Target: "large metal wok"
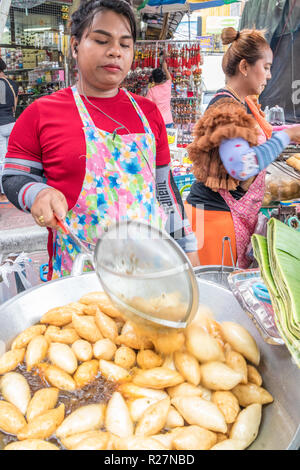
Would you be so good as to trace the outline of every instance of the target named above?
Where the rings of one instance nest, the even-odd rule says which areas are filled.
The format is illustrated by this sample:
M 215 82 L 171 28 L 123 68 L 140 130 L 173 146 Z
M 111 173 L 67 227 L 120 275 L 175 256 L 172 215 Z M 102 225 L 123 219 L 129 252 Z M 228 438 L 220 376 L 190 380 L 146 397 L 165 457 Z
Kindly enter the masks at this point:
M 250 448 L 256 450 L 297 450 L 300 446 L 300 411 L 299 402 L 300 380 L 300 371 L 292 362 L 291 357 L 285 346 L 273 346 L 264 342 L 253 323 L 239 305 L 232 293 L 228 290 L 207 280 L 197 279 L 199 287 L 201 304 L 206 305 L 212 309 L 218 321 L 235 321 L 244 326 L 254 337 L 259 347 L 261 354 L 261 361 L 259 369 L 263 377 L 263 385 L 271 392 L 274 397 L 273 403 L 263 407 L 263 417 L 258 437 Z M 3 304 L 0 308 L 0 353 L 3 352 L 4 345 L 8 349 L 15 336 L 27 327 L 39 321 L 40 317 L 49 309 L 79 299 L 83 294 L 93 291 L 102 290 L 96 273 L 89 273 L 76 277 L 68 277 L 55 281 L 50 282 L 43 286 L 33 288 L 17 296 Z

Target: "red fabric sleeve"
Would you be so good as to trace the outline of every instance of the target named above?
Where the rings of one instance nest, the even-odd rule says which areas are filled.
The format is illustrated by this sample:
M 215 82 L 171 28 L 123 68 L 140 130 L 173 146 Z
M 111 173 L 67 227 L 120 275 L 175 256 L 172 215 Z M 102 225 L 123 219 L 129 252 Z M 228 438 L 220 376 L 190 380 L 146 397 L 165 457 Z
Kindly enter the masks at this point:
M 17 119 L 17 125 L 14 126 L 9 139 L 7 153 L 7 157 L 25 159 L 41 163 L 42 159 L 41 154 L 41 149 L 39 137 L 39 113 L 37 107 L 37 103 L 35 102 L 23 111 L 23 112 Z

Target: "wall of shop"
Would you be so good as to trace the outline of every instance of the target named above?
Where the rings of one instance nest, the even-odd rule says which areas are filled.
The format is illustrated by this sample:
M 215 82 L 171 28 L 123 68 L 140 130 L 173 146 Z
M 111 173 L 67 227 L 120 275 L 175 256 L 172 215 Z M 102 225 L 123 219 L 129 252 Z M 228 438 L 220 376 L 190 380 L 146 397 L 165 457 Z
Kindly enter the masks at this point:
M 45 2 L 37 6 L 28 9 L 11 6 L 0 44 L 0 51 L 1 57 L 7 64 L 6 76 L 19 84 L 19 96 L 16 116 L 18 117 L 28 105 L 38 98 L 58 90 L 68 85 L 68 54 L 69 38 L 67 25 L 70 15 L 70 9 L 72 5 L 72 0 Z

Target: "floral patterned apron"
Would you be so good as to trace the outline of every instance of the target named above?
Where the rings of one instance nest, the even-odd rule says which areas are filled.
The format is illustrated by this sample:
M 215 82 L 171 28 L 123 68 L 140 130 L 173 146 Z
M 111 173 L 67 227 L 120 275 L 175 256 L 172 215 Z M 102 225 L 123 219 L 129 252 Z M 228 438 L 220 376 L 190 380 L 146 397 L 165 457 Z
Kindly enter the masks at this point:
M 127 96 L 143 123 L 145 133 L 138 133 L 123 135 L 112 134 L 97 128 L 87 110 L 78 92 L 76 87 L 72 87 L 74 98 L 82 121 L 86 144 L 86 172 L 80 195 L 74 207 L 67 212 L 66 223 L 81 240 L 88 245 L 96 243 L 97 239 L 101 237 L 104 229 L 114 222 L 132 219 L 144 220 L 161 229 L 163 228 L 166 217 L 156 198 L 155 185 L 155 160 L 156 150 L 155 137 L 143 112 L 131 95 L 125 90 Z M 60 231 L 55 231 L 53 235 L 54 244 L 53 249 L 53 279 L 70 274 L 74 260 L 79 252 L 75 245 L 69 237 Z

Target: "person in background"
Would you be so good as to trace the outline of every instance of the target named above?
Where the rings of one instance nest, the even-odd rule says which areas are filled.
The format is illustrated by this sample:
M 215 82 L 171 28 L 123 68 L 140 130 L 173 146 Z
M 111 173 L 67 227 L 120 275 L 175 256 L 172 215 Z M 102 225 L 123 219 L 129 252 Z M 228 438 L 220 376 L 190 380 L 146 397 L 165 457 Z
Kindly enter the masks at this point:
M 2 174 L 5 156 L 7 151 L 8 140 L 15 123 L 15 112 L 17 103 L 18 89 L 17 83 L 7 78 L 4 72 L 6 69 L 6 64 L 0 57 L 0 202 L 5 201 L 6 197 L 3 193 L 2 182 Z
M 248 268 L 252 261 L 247 255 L 247 250 L 256 226 L 264 195 L 266 169 L 282 152 L 291 141 L 300 143 L 300 125 L 273 134 L 272 128 L 255 102 L 257 96 L 261 94 L 271 76 L 271 68 L 273 57 L 272 51 L 262 32 L 258 30 L 243 30 L 239 32 L 232 28 L 225 28 L 222 33 L 223 44 L 232 44 L 224 54 L 222 66 L 226 79 L 226 86 L 218 91 L 210 103 L 204 114 L 196 124 L 194 131 L 194 140 L 188 148 L 189 157 L 193 163 L 193 172 L 196 178 L 187 197 L 185 208 L 198 241 L 198 252 L 201 265 L 221 265 L 223 237 L 230 237 L 235 262 L 241 268 Z M 224 264 L 232 266 L 230 251 L 226 249 Z
M 116 222 L 126 220 L 143 220 L 169 232 L 187 254 L 193 264 L 197 263 L 196 239 L 181 208 L 183 204 L 178 190 L 173 190 L 170 157 L 166 128 L 156 105 L 145 98 L 119 88 L 132 65 L 136 35 L 136 26 L 134 12 L 130 2 L 123 0 L 82 0 L 71 19 L 71 53 L 77 64 L 79 79 L 75 85 L 36 100 L 19 117 L 10 138 L 3 176 L 3 187 L 8 198 L 17 208 L 31 213 L 37 224 L 49 230 L 48 248 L 49 258 L 48 281 L 69 274 L 79 249 L 57 224 L 62 219 L 86 245 L 95 244 L 107 227 Z
M 162 57 L 162 64 L 161 68 L 157 68 L 152 71 L 151 79 L 154 84 L 147 92 L 146 98 L 150 100 L 156 104 L 161 113 L 167 128 L 174 127 L 171 106 L 172 77 L 168 69 L 164 54 Z

